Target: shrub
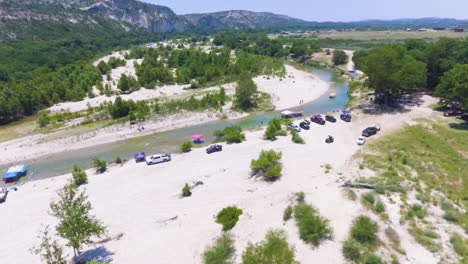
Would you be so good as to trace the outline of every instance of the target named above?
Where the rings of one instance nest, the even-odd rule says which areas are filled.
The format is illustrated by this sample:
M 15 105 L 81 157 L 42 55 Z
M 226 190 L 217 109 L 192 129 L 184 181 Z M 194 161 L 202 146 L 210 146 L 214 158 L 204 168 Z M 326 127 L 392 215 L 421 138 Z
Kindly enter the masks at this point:
M 347 198 L 353 201 L 355 201 L 357 198 L 357 194 L 351 189 L 345 189 L 345 193 Z
M 292 217 L 293 212 L 293 208 L 292 206 L 288 206 L 284 211 L 283 216 L 283 221 L 285 221 L 285 222 L 291 219 Z
M 92 161 L 93 165 L 93 166 L 96 170 L 97 173 L 102 173 L 106 171 L 107 169 L 107 165 L 106 161 L 102 160 L 97 157 L 93 157 Z
M 366 258 L 365 264 L 382 264 L 384 263 L 382 259 L 378 256 L 372 254 L 370 255 Z
M 289 246 L 286 236 L 284 232 L 285 231 L 275 230 L 267 233 L 265 240 L 261 242 L 254 245 L 250 243 L 242 255 L 242 264 L 270 264 L 274 263 L 283 264 L 295 264 L 299 263 L 295 259 L 295 253 L 293 248 Z
M 186 183 L 182 190 L 182 196 L 184 197 L 188 197 L 192 195 L 191 188 L 187 183 Z
M 332 165 L 330 164 L 326 164 L 324 165 L 325 169 L 325 173 L 329 173 L 331 171 L 332 167 Z
M 296 131 L 292 130 L 291 131 L 292 137 L 292 141 L 297 144 L 305 144 L 305 141 L 303 139 Z
M 385 212 L 385 204 L 379 199 L 376 204 L 375 206 L 375 210 L 377 213 L 381 213 Z
M 115 163 L 118 164 L 122 164 L 122 160 L 120 156 L 117 156 L 115 160 Z
M 287 131 L 282 130 L 281 120 L 278 118 L 272 118 L 274 119 L 270 120 L 267 128 L 264 134 L 264 138 L 270 140 L 276 140 L 276 137 L 281 135 L 285 135 L 288 133 L 284 133 Z
M 377 241 L 378 224 L 368 217 L 366 216 L 361 215 L 353 221 L 353 224 L 351 230 L 351 236 L 357 241 L 364 244 L 375 244 Z
M 377 184 L 375 188 L 375 192 L 379 194 L 385 194 L 386 188 L 384 184 L 379 184 L 381 183 Z
M 37 122 L 41 128 L 46 127 L 49 123 L 50 125 L 51 119 L 48 111 L 41 111 L 38 116 Z
M 463 237 L 456 233 L 453 233 L 451 237 L 450 242 L 454 248 L 455 252 L 466 260 L 468 260 L 468 239 L 464 239 Z
M 344 242 L 342 250 L 343 254 L 344 257 L 349 260 L 356 262 L 361 258 L 361 245 L 356 241 L 352 239 L 349 239 Z
M 72 181 L 75 186 L 79 186 L 87 182 L 88 178 L 86 173 L 81 167 L 76 164 L 73 165 L 72 174 Z
M 239 219 L 239 217 L 244 212 L 240 209 L 234 206 L 230 206 L 223 209 L 218 213 L 216 217 L 216 221 L 217 223 L 222 225 L 223 227 L 223 231 L 227 231 L 233 228 L 236 224 Z
M 424 218 L 426 214 L 426 210 L 422 205 L 418 204 L 415 204 L 411 205 L 407 213 L 407 216 L 410 218 L 415 217 L 415 216 L 421 219 L 423 219 Z
M 212 246 L 207 247 L 203 253 L 202 258 L 204 264 L 230 264 L 234 262 L 232 261 L 234 254 L 234 240 L 232 235 L 228 233 L 222 233 L 221 237 L 217 238 Z
M 295 192 L 296 200 L 299 203 L 304 203 L 305 199 L 305 193 L 303 192 L 297 192 L 296 194 Z
M 459 216 L 458 212 L 457 212 L 454 210 L 446 210 L 443 217 L 447 220 L 453 222 L 458 222 L 459 220 Z
M 226 127 L 222 130 L 216 130 L 213 134 L 217 137 L 217 141 L 221 141 L 219 142 L 225 141 L 229 143 L 240 143 L 244 141 L 245 140 L 245 136 L 242 132 L 242 131 L 241 127 L 237 126 L 229 126 L 227 127 Z
M 294 216 L 299 230 L 300 236 L 302 240 L 315 246 L 318 246 L 323 239 L 331 237 L 332 233 L 332 229 L 329 225 L 329 221 L 320 216 L 317 210 L 311 206 L 303 203 L 298 203 L 294 208 Z
M 185 153 L 190 152 L 192 148 L 193 144 L 191 141 L 187 141 L 183 143 L 182 143 L 181 147 L 181 151 Z
M 363 198 L 364 202 L 368 204 L 369 205 L 374 205 L 374 204 L 376 200 L 375 196 L 373 192 L 368 192 L 363 195 Z
M 266 180 L 272 181 L 277 180 L 280 176 L 281 178 L 282 166 L 280 163 L 281 157 L 282 156 L 281 152 L 276 152 L 272 150 L 268 151 L 262 151 L 258 159 L 251 161 L 251 167 L 253 175 L 259 175 L 257 174 L 263 175 Z

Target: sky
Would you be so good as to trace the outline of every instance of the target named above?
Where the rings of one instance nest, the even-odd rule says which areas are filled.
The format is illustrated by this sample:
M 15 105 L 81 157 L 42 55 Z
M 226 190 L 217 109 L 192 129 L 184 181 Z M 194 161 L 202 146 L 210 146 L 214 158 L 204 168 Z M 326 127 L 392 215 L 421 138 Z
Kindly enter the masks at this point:
M 463 19 L 468 19 L 468 0 L 324 0 L 320 1 L 316 0 L 285 0 L 281 1 L 275 0 L 140 0 L 169 7 L 178 14 L 201 13 L 238 9 L 254 11 L 262 11 L 282 14 L 310 21 L 355 21 L 369 19 L 421 18 L 424 17 L 437 17 Z

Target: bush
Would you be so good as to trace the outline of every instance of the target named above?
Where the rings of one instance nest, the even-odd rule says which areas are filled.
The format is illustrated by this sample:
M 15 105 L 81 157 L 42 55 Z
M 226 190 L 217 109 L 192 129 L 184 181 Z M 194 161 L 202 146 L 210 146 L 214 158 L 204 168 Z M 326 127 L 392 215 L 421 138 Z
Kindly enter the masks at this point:
M 276 152 L 272 150 L 268 151 L 262 151 L 258 159 L 251 161 L 251 168 L 253 175 L 263 175 L 266 180 L 272 181 L 277 180 L 280 176 L 281 178 L 282 166 L 280 163 L 281 157 L 282 156 L 281 152 Z
M 192 195 L 191 188 L 187 183 L 186 183 L 182 190 L 182 197 L 188 197 Z
M 97 157 L 93 157 L 92 161 L 93 165 L 93 168 L 95 168 L 97 173 L 102 173 L 106 171 L 107 169 L 107 165 L 106 161 L 102 160 Z
M 379 194 L 385 194 L 386 188 L 384 184 L 379 184 L 381 183 L 377 184 L 375 188 L 375 192 Z
M 381 213 L 385 212 L 385 204 L 379 199 L 376 204 L 375 206 L 375 210 L 377 213 Z
M 239 217 L 244 212 L 240 209 L 234 206 L 230 206 L 223 209 L 217 214 L 216 219 L 216 223 L 221 224 L 223 227 L 222 231 L 227 231 L 233 228 L 236 224 L 239 219 Z
M 283 216 L 283 221 L 285 222 L 291 219 L 292 217 L 293 212 L 293 208 L 292 206 L 288 206 L 284 211 Z
M 459 220 L 459 216 L 458 212 L 457 212 L 454 210 L 446 210 L 443 217 L 447 220 L 453 222 L 458 222 Z
M 415 217 L 415 216 L 421 219 L 423 219 L 424 218 L 426 214 L 426 210 L 422 205 L 418 204 L 415 204 L 411 205 L 407 213 L 407 216 L 410 218 Z
M 182 143 L 181 147 L 181 151 L 185 153 L 190 152 L 192 148 L 193 144 L 191 141 L 187 141 L 183 143 Z
M 351 230 L 351 236 L 357 241 L 364 244 L 375 244 L 377 241 L 378 224 L 368 217 L 367 216 L 363 216 L 361 215 L 353 221 L 353 224 Z
M 299 263 L 295 259 L 295 253 L 293 248 L 289 246 L 284 231 L 275 230 L 267 233 L 265 240 L 261 242 L 254 245 L 250 243 L 242 255 L 242 264 L 271 264 L 275 263 L 282 264 L 295 264 Z
M 348 57 L 346 53 L 342 50 L 334 50 L 333 53 L 332 62 L 333 60 L 334 65 L 342 65 L 347 63 L 348 61 Z
M 352 239 L 349 239 L 344 242 L 342 250 L 343 254 L 344 257 L 349 260 L 356 262 L 361 258 L 361 245 L 356 241 Z
M 300 236 L 302 240 L 315 246 L 318 246 L 323 239 L 331 237 L 332 233 L 332 229 L 329 225 L 329 221 L 320 216 L 317 210 L 311 206 L 303 203 L 300 203 L 294 207 L 294 216 L 299 230 Z
M 217 141 L 221 142 L 225 141 L 228 143 L 240 143 L 244 141 L 245 140 L 245 136 L 242 132 L 242 131 L 241 127 L 237 126 L 230 126 L 226 127 L 222 130 L 216 130 L 213 134 L 217 137 Z
M 370 255 L 366 258 L 365 264 L 382 264 L 384 263 L 382 259 L 378 256 L 372 254 Z
M 80 167 L 76 164 L 73 165 L 72 174 L 72 181 L 75 186 L 79 186 L 87 182 L 88 178 L 86 172 Z
M 270 140 L 276 140 L 276 137 L 279 136 L 280 131 L 282 131 L 281 120 L 278 118 L 272 118 L 274 119 L 270 120 L 267 128 L 264 134 L 264 138 Z M 281 133 L 281 135 L 285 135 L 288 133 Z
M 305 144 L 305 142 L 301 136 L 300 138 L 300 136 L 296 131 L 292 130 L 291 131 L 292 137 L 292 141 L 297 144 Z
M 37 122 L 41 128 L 46 127 L 49 123 L 50 125 L 51 119 L 48 111 L 41 111 L 38 116 Z
M 232 235 L 228 233 L 223 233 L 220 237 L 216 239 L 213 245 L 205 249 L 202 256 L 203 262 L 205 264 L 229 264 L 233 263 L 232 259 L 234 255 L 234 240 Z
M 295 192 L 296 200 L 299 203 L 304 203 L 305 201 L 305 193 L 303 192 L 297 192 L 296 194 Z
M 373 192 L 368 192 L 363 195 L 363 198 L 364 202 L 368 204 L 369 205 L 373 206 L 376 200 L 375 196 Z
M 456 233 L 453 233 L 451 237 L 450 242 L 454 248 L 455 252 L 465 260 L 468 260 L 468 239 L 465 239 L 460 235 Z
M 115 163 L 118 164 L 122 164 L 123 163 L 121 157 L 119 156 L 117 156 L 115 160 Z

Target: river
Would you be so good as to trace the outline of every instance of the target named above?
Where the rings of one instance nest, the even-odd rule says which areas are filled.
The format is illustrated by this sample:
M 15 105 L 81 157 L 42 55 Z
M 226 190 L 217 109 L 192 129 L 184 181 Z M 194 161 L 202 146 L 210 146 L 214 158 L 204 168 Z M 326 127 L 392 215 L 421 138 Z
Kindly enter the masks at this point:
M 108 161 L 113 161 L 118 155 L 123 159 L 131 159 L 136 152 L 157 153 L 165 153 L 178 152 L 182 142 L 189 140 L 193 134 L 201 134 L 205 136 L 205 141 L 204 145 L 208 145 L 214 141 L 213 132 L 226 126 L 231 125 L 238 125 L 245 129 L 250 129 L 267 124 L 270 119 L 280 115 L 278 110 L 269 112 L 258 112 L 237 120 L 219 120 L 194 126 L 157 133 L 150 135 L 107 144 L 90 147 L 72 151 L 55 154 L 39 158 L 32 161 L 24 161 L 24 163 L 30 165 L 30 171 L 28 175 L 29 180 L 36 180 L 64 174 L 70 172 L 72 165 L 77 164 L 84 168 L 91 168 L 91 158 L 95 156 Z M 336 110 L 343 110 L 349 99 L 348 93 L 349 89 L 348 83 L 344 82 L 333 82 L 334 74 L 330 71 L 315 69 L 309 69 L 313 74 L 326 81 L 331 83 L 329 90 L 320 97 L 293 109 L 300 109 L 304 111 L 305 117 L 312 113 L 327 113 Z M 338 93 L 335 99 L 330 99 L 328 95 L 332 92 Z

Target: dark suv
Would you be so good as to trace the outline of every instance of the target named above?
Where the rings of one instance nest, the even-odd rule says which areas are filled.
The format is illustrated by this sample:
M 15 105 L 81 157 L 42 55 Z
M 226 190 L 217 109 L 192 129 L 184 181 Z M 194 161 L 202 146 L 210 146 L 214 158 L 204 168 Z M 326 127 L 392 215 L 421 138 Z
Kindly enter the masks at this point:
M 340 119 L 346 122 L 351 122 L 351 115 L 349 114 L 341 114 L 340 117 Z
M 326 121 L 334 123 L 336 122 L 336 118 L 334 116 L 330 115 L 326 115 L 325 118 Z
M 310 128 L 309 123 L 302 121 L 299 126 L 301 126 L 299 127 L 305 130 L 309 130 Z
M 222 151 L 222 146 L 220 145 L 213 145 L 211 146 L 206 149 L 206 153 L 209 154 L 216 152 Z
M 322 115 L 313 115 L 310 117 L 312 122 L 322 125 L 326 124 L 325 123 L 325 120 L 320 116 Z
M 376 127 L 370 127 L 366 128 L 362 133 L 362 136 L 369 137 L 373 135 L 377 134 L 378 131 Z

